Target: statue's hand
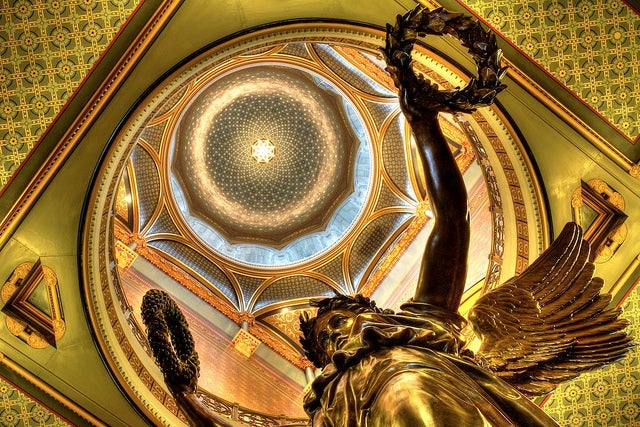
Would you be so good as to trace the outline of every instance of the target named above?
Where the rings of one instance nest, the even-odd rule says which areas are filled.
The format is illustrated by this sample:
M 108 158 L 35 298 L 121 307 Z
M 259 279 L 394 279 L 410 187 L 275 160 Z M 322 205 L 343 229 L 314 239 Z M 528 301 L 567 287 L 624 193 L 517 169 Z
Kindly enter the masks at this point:
M 395 26 L 387 24 L 387 33 L 385 46 L 382 51 L 390 75 L 399 91 L 401 107 L 410 123 L 433 115 L 438 112 L 454 112 L 472 113 L 476 108 L 490 105 L 494 102 L 495 96 L 507 87 L 499 82 L 506 72 L 507 68 L 502 66 L 502 54 L 497 45 L 495 35 L 490 31 L 485 31 L 478 22 L 462 14 L 450 12 L 442 8 L 431 11 L 421 5 L 403 15 L 399 15 Z M 441 35 L 448 34 L 460 40 L 463 46 L 468 48 L 476 64 L 478 72 L 477 76 L 469 81 L 465 87 L 461 88 L 439 90 L 437 85 L 415 70 L 412 65 L 412 50 L 417 37 L 422 37 L 428 34 Z
M 188 382 L 184 382 L 184 380 L 179 382 L 169 382 L 165 381 L 165 383 L 173 394 L 195 394 L 198 388 L 197 381 L 198 383 L 198 375 L 191 376 L 193 377 L 188 378 Z M 191 361 L 190 364 L 194 364 Z
M 399 89 L 399 97 L 400 107 L 404 115 L 410 124 L 427 119 L 436 119 L 438 112 L 451 112 L 449 108 L 438 99 L 437 95 L 439 94 L 437 85 L 424 78 L 416 77 L 416 84 L 407 86 L 402 84 Z
M 179 395 L 195 394 L 197 390 L 197 384 L 167 384 L 167 385 L 171 392 L 174 396 Z

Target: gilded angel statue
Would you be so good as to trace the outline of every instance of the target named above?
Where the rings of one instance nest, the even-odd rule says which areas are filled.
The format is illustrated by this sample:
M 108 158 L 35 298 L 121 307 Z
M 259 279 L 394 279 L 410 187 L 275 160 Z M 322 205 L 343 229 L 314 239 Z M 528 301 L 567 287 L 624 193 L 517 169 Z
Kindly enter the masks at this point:
M 438 123 L 439 112 L 470 112 L 479 107 L 490 105 L 505 86 L 499 82 L 505 71 L 494 35 L 466 16 L 440 8 L 431 11 L 421 6 L 398 18 L 395 26 L 388 25 L 384 54 L 388 69 L 398 89 L 400 106 L 414 134 L 426 180 L 429 201 L 434 214 L 434 226 L 425 248 L 415 295 L 396 313 L 378 308 L 374 302 L 360 295 L 342 295 L 310 302 L 318 309 L 315 317 L 301 316 L 302 345 L 308 358 L 321 370 L 303 403 L 312 427 L 469 426 L 553 426 L 558 425 L 527 397 L 549 393 L 560 382 L 622 358 L 632 346 L 618 308 L 608 308 L 612 297 L 600 293 L 604 281 L 594 276 L 594 266 L 589 260 L 590 248 L 577 224 L 569 223 L 547 250 L 521 274 L 481 296 L 464 319 L 458 312 L 465 284 L 470 235 L 467 195 L 461 175 Z M 413 71 L 411 53 L 416 38 L 427 34 L 455 36 L 468 48 L 478 67 L 478 76 L 461 89 L 444 91 Z M 194 425 L 230 425 L 221 417 L 208 414 L 193 395 L 194 385 L 191 377 L 176 389 L 178 403 L 188 412 Z M 461 332 L 468 323 L 482 343 L 475 353 L 469 350 Z
M 574 222 L 567 225 L 556 240 L 525 272 L 483 295 L 470 311 L 468 320 L 482 344 L 475 354 L 467 349 L 461 332 L 467 321 L 458 314 L 465 281 L 470 232 L 466 190 L 458 169 L 437 121 L 438 112 L 468 112 L 491 103 L 504 86 L 499 82 L 506 69 L 501 66 L 501 56 L 494 35 L 466 16 L 441 9 L 430 11 L 421 6 L 398 18 L 396 25 L 387 27 L 387 41 L 384 53 L 389 71 L 399 91 L 400 106 L 413 131 L 426 177 L 428 197 L 436 220 L 424 253 L 415 296 L 396 313 L 378 309 L 373 302 L 360 296 L 340 296 L 312 303 L 319 308 L 315 318 L 301 318 L 302 342 L 310 360 L 323 370 L 305 399 L 305 408 L 315 426 L 548 426 L 557 424 L 525 396 L 550 393 L 556 384 L 623 357 L 631 346 L 631 340 L 624 332 L 627 322 L 618 318 L 621 310 L 608 308 L 611 297 L 600 293 L 604 281 L 594 276 L 594 266 L 589 260 L 589 244 L 582 239 L 582 230 Z M 478 67 L 478 76 L 463 89 L 444 91 L 413 71 L 411 53 L 416 36 L 449 34 L 459 39 L 472 55 Z

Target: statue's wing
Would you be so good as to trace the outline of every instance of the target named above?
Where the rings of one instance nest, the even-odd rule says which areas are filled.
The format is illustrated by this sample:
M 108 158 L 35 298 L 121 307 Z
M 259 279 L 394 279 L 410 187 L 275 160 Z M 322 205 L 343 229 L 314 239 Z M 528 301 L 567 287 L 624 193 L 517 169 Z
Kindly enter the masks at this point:
M 477 361 L 527 395 L 540 395 L 552 391 L 556 384 L 575 377 L 582 372 L 619 360 L 633 346 L 631 338 L 623 331 L 629 322 L 618 318 L 621 312 L 620 308 L 607 308 L 612 298 L 607 294 L 599 294 L 604 283 L 600 277 L 593 277 L 595 267 L 589 260 L 590 244 L 582 239 L 582 229 L 576 223 L 569 223 L 545 252 L 521 274 L 482 296 L 470 311 L 469 318 L 475 332 L 481 338 L 481 346 L 476 355 Z

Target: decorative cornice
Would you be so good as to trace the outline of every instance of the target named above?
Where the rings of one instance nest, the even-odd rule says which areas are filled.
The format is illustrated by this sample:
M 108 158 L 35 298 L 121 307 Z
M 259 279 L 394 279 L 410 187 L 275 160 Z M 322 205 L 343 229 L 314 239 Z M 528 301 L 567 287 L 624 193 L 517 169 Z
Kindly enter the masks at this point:
M 41 390 L 59 403 L 88 422 L 90 425 L 98 427 L 106 427 L 107 425 L 80 406 L 56 390 L 6 355 L 0 352 L 0 363 Z
M 507 60 L 504 61 L 510 66 L 507 75 L 515 81 L 531 95 L 550 109 L 575 130 L 590 143 L 618 166 L 635 178 L 640 178 L 640 163 L 636 164 L 629 158 L 613 146 L 585 122 L 567 108 L 562 103 L 529 77 L 511 62 Z
M 0 247 L 2 247 L 44 190 L 47 184 L 59 170 L 76 146 L 127 77 L 137 62 L 183 0 L 165 0 L 162 5 L 131 45 L 126 54 L 113 68 L 111 72 L 73 123 L 48 156 L 19 197 L 7 213 L 0 221 Z

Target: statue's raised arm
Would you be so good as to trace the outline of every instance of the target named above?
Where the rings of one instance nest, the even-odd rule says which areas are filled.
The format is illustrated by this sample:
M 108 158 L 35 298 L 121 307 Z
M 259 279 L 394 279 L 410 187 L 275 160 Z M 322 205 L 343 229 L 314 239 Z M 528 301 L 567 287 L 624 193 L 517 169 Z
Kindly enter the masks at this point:
M 497 46 L 494 35 L 469 17 L 440 8 L 432 11 L 419 6 L 411 12 L 398 17 L 395 26 L 388 25 L 384 52 L 387 68 L 399 90 L 400 107 L 411 127 L 418 148 L 419 158 L 425 173 L 427 193 L 434 216 L 434 226 L 425 249 L 414 301 L 429 304 L 449 312 L 457 312 L 464 289 L 470 234 L 467 195 L 462 176 L 439 125 L 438 116 L 439 112 L 473 112 L 477 107 L 490 105 L 498 92 L 506 88 L 499 81 L 506 69 L 501 66 L 501 53 Z M 422 36 L 428 34 L 442 35 L 448 34 L 457 38 L 468 48 L 478 66 L 478 77 L 471 80 L 467 86 L 461 90 L 443 91 L 413 70 L 411 54 L 417 36 Z

